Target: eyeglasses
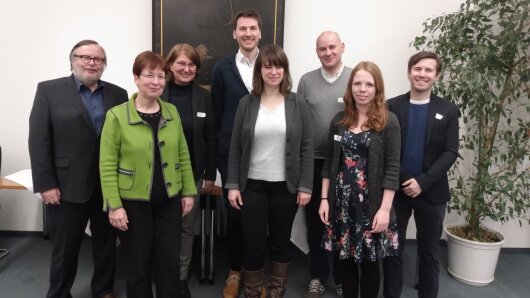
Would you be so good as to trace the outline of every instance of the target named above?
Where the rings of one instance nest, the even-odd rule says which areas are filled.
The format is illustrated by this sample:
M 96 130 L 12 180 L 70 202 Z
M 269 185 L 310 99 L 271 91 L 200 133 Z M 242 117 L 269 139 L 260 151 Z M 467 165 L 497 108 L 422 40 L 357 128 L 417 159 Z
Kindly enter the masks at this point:
M 146 78 L 151 81 L 154 81 L 155 78 L 159 80 L 160 81 L 164 81 L 166 80 L 166 76 L 161 74 L 160 75 L 150 74 L 140 74 L 140 76 L 142 76 Z
M 89 64 L 92 60 L 95 65 L 101 65 L 105 60 L 105 58 L 96 57 L 92 57 L 87 55 L 72 55 L 75 57 L 80 58 L 83 63 L 88 64 Z
M 190 63 L 188 64 L 182 61 L 177 61 L 175 62 L 180 68 L 185 69 L 187 66 L 189 69 L 190 70 L 195 70 L 197 67 L 197 65 L 193 63 Z

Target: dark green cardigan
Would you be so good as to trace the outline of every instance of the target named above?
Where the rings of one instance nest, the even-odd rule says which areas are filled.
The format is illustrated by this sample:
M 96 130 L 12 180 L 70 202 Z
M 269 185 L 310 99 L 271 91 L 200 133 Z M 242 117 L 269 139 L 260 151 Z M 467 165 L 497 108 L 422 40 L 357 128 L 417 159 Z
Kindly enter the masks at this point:
M 371 223 L 382 202 L 383 192 L 384 189 L 399 190 L 399 185 L 401 136 L 400 127 L 396 117 L 392 112 L 388 112 L 388 122 L 385 128 L 379 132 L 371 131 L 369 150 L 367 175 L 368 175 L 369 216 Z M 322 178 L 330 178 L 330 186 L 328 191 L 329 209 L 329 221 L 332 222 L 335 203 L 336 176 L 337 176 L 342 155 L 340 141 L 335 141 L 335 135 L 342 137 L 345 132 L 345 128 L 337 123 L 344 117 L 344 112 L 339 112 L 331 121 L 328 139 L 328 153 L 322 169 Z M 392 207 L 390 215 L 390 223 L 395 223 L 395 213 Z

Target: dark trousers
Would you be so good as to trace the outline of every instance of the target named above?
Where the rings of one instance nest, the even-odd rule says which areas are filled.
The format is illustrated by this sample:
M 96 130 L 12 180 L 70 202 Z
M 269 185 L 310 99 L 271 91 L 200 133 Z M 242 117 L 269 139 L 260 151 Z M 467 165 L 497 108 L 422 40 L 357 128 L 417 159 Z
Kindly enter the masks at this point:
M 409 220 L 413 212 L 417 231 L 416 236 L 417 240 L 419 257 L 418 286 L 418 297 L 437 297 L 438 293 L 439 279 L 439 241 L 441 236 L 445 214 L 446 204 L 432 204 L 422 195 L 416 198 L 412 198 L 408 197 L 401 192 L 397 192 L 394 201 L 394 208 L 396 213 L 399 239 L 399 256 L 385 257 L 383 261 L 384 271 L 384 297 L 391 298 L 400 297 L 402 289 L 403 279 L 403 266 L 402 253 L 405 246 L 406 233 Z
M 359 287 L 360 289 L 360 298 L 377 298 L 379 289 L 380 281 L 379 265 L 378 261 L 374 262 L 365 261 L 359 264 L 354 262 L 353 258 L 345 259 L 343 260 L 339 259 L 335 251 L 333 258 L 334 274 L 336 278 L 336 282 L 342 284 L 343 297 L 354 298 L 359 297 Z
M 241 269 L 242 243 L 241 212 L 231 206 L 228 200 L 228 190 L 223 187 L 223 194 L 225 201 L 227 216 L 226 221 L 227 219 L 227 235 L 229 255 L 229 265 L 231 270 L 240 271 Z M 227 177 L 227 172 L 228 156 L 224 155 L 218 155 L 218 170 L 221 176 L 223 186 L 225 185 Z
M 292 226 L 298 207 L 296 203 L 297 195 L 289 192 L 285 182 L 270 182 L 258 180 L 248 179 L 246 187 L 242 194 L 243 205 L 241 208 L 241 213 L 243 237 L 243 254 L 242 267 L 248 271 L 256 271 L 262 269 L 264 265 L 267 243 L 267 226 L 269 229 L 270 253 L 271 260 L 278 263 L 289 263 L 291 260 L 291 248 L 290 239 Z
M 310 202 L 305 207 L 305 212 L 307 231 L 307 239 L 310 252 L 309 256 L 310 258 L 310 278 L 313 279 L 318 278 L 323 283 L 325 283 L 330 273 L 330 267 L 327 253 L 321 246 L 324 228 L 324 224 L 320 219 L 318 212 L 320 206 L 321 196 L 321 188 L 322 184 L 321 173 L 324 161 L 321 159 L 315 159 L 314 162 L 313 190 Z M 335 283 L 338 283 L 335 278 Z
M 171 298 L 180 297 L 180 245 L 182 214 L 182 205 L 180 197 L 170 198 L 165 198 L 158 201 L 154 200 L 149 202 L 135 201 L 123 201 L 123 205 L 126 211 L 129 222 L 127 231 L 119 233 L 123 243 L 127 264 L 126 275 L 126 290 L 128 298 L 152 298 L 152 277 L 153 275 L 157 298 Z
M 115 250 L 116 232 L 109 222 L 107 213 L 102 211 L 102 197 L 100 188 L 96 187 L 92 196 L 88 202 L 80 204 L 62 201 L 60 205 L 47 205 L 49 232 L 51 242 L 53 247 L 52 251 L 50 273 L 50 286 L 46 298 L 61 298 L 72 297 L 70 291 L 76 276 L 80 248 L 84 235 L 85 228 L 90 218 L 91 241 L 93 246 L 92 257 L 94 270 L 91 283 L 92 297 L 101 297 L 113 291 L 113 286 L 115 270 Z

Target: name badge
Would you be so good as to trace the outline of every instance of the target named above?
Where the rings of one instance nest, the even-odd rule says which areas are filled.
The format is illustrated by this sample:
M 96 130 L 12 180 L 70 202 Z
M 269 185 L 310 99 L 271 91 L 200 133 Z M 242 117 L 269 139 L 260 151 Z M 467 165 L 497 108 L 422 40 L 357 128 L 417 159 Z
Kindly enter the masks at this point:
M 206 117 L 206 113 L 202 112 L 197 112 L 197 117 L 202 118 Z
M 443 119 L 443 115 L 436 113 L 435 116 L 436 119 L 439 120 Z
M 334 140 L 337 141 L 341 141 L 342 137 L 339 135 L 334 135 Z
M 338 103 L 344 103 L 344 101 L 343 97 L 338 97 Z

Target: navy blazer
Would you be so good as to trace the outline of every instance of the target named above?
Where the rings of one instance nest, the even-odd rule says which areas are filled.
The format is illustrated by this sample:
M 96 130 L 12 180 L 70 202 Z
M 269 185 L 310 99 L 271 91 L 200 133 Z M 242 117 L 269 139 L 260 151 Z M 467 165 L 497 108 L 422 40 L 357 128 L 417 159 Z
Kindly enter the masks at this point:
M 32 170 L 33 192 L 41 192 L 55 188 L 59 188 L 61 192 L 61 200 L 74 203 L 83 203 L 88 201 L 93 194 L 95 187 L 99 185 L 99 148 L 100 138 L 90 119 L 89 115 L 78 92 L 73 76 L 66 77 L 42 82 L 38 84 L 34 101 L 29 120 L 29 150 Z M 127 92 L 122 88 L 107 82 L 103 82 L 103 100 L 105 111 L 128 100 Z
M 206 180 L 216 180 L 216 170 L 217 142 L 215 118 L 213 107 L 209 92 L 193 82 L 192 84 L 192 97 L 191 105 L 192 109 L 193 141 L 193 148 L 188 148 L 188 150 L 193 150 L 194 163 L 194 167 L 193 171 L 195 180 L 202 177 Z M 169 87 L 170 83 L 168 82 L 161 96 L 162 99 L 169 102 Z
M 428 112 L 423 165 L 423 172 L 419 175 L 415 177 L 408 173 L 401 166 L 400 175 L 401 184 L 410 178 L 415 178 L 422 190 L 422 194 L 430 201 L 435 204 L 441 204 L 449 201 L 450 196 L 447 172 L 454 163 L 458 157 L 459 139 L 459 121 L 458 123 L 459 112 L 458 107 L 454 104 L 435 95 L 431 95 Z M 388 100 L 388 109 L 396 114 L 401 127 L 401 136 L 402 140 L 401 145 L 403 151 L 406 144 L 408 128 L 410 97 L 410 92 Z M 401 190 L 397 195 L 406 196 Z
M 308 193 L 312 193 L 313 179 L 313 168 L 314 164 L 313 155 L 313 144 L 310 118 L 308 108 L 305 100 L 301 96 L 291 92 L 284 100 L 286 120 L 286 151 L 285 164 L 286 182 L 289 192 L 294 193 L 300 191 Z M 242 97 L 235 117 L 228 162 L 228 175 L 225 188 L 232 189 L 237 189 L 244 191 L 248 175 L 252 145 L 257 117 L 260 105 L 260 98 L 253 94 Z
M 216 122 L 218 133 L 218 151 L 219 155 L 228 155 L 233 125 L 236 112 L 240 99 L 249 93 L 243 81 L 235 63 L 235 54 L 218 61 L 214 67 L 211 80 L 211 94 L 212 100 L 215 110 Z

